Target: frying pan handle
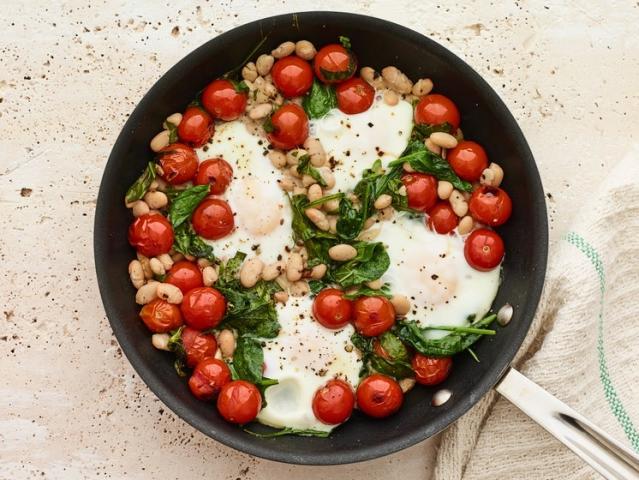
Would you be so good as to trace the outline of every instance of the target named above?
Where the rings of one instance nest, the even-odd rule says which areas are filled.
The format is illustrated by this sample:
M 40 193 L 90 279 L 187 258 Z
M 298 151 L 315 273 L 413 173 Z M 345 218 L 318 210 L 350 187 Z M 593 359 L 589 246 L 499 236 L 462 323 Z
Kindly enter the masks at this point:
M 639 479 L 639 456 L 552 395 L 511 367 L 496 386 L 497 391 L 581 458 L 605 478 L 618 480 Z

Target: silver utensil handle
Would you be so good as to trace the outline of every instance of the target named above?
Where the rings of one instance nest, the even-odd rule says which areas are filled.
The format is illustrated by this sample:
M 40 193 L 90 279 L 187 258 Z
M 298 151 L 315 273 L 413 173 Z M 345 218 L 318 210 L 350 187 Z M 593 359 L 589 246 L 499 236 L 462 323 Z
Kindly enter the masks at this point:
M 581 458 L 605 478 L 618 480 L 639 479 L 639 456 L 552 395 L 517 371 L 511 368 L 502 378 L 496 387 L 497 391 Z

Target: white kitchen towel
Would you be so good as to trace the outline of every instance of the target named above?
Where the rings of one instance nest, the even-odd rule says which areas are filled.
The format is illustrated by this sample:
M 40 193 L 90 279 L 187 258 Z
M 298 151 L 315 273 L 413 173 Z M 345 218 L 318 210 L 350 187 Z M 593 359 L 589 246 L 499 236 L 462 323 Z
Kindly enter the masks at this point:
M 582 209 L 572 228 L 551 252 L 544 293 L 530 332 L 516 358 L 515 364 L 524 374 L 615 437 L 639 453 L 639 148 L 635 147 L 614 169 Z M 518 479 L 582 479 L 599 478 L 597 474 L 551 436 L 495 392 L 490 392 L 482 401 L 444 433 L 438 453 L 435 480 Z M 516 311 L 512 322 L 518 321 Z

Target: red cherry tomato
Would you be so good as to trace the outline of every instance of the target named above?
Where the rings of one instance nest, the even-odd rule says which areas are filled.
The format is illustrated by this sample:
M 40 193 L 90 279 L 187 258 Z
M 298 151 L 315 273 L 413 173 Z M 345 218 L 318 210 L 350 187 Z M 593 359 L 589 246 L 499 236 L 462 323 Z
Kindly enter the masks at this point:
M 378 336 L 391 328 L 395 322 L 395 312 L 394 308 L 388 299 L 384 297 L 372 296 L 370 297 L 361 297 L 354 301 L 353 306 L 354 324 L 355 328 L 360 334 L 371 337 Z
M 366 82 L 360 78 L 352 78 L 336 86 L 336 93 L 338 108 L 343 112 L 347 114 L 356 114 L 364 112 L 370 108 L 374 100 L 375 90 Z
M 503 190 L 497 187 L 481 186 L 474 191 L 469 202 L 469 209 L 472 216 L 479 221 L 493 227 L 504 224 L 510 218 L 512 211 L 512 202 L 508 194 Z
M 218 411 L 224 419 L 232 423 L 241 424 L 247 423 L 255 419 L 261 408 L 262 402 L 260 393 L 256 386 L 246 381 L 241 380 L 237 380 L 229 383 L 224 386 L 218 397 L 217 404 Z
M 214 195 L 220 195 L 226 190 L 233 177 L 233 170 L 230 164 L 221 158 L 214 158 L 212 159 L 208 159 L 200 163 L 194 183 L 196 185 L 202 185 L 211 184 L 210 193 Z
M 197 364 L 188 382 L 189 387 L 194 396 L 201 400 L 208 401 L 217 397 L 223 387 L 231 381 L 231 374 L 229 369 L 225 362 L 214 358 L 206 358 Z
M 196 264 L 188 261 L 180 261 L 175 263 L 166 275 L 164 282 L 172 284 L 178 287 L 185 294 L 192 289 L 203 286 L 203 279 L 201 271 Z
M 503 258 L 504 254 L 504 243 L 500 236 L 494 231 L 482 228 L 474 231 L 466 238 L 464 249 L 465 257 L 469 265 L 479 271 L 488 271 L 498 266 Z
M 234 228 L 234 218 L 233 213 L 228 203 L 220 199 L 211 198 L 203 200 L 195 210 L 192 217 L 192 223 L 196 233 L 206 239 L 215 240 L 223 237 L 229 234 Z
M 199 107 L 188 107 L 184 113 L 177 130 L 180 140 L 196 148 L 200 147 L 208 142 L 215 130 L 215 126 L 212 117 L 205 111 Z
M 275 85 L 285 98 L 290 98 L 303 95 L 311 88 L 313 80 L 313 70 L 308 62 L 294 55 L 290 55 L 276 61 L 271 70 L 271 74 Z
M 429 212 L 428 224 L 430 228 L 440 234 L 446 234 L 451 232 L 458 224 L 458 217 L 454 212 L 449 202 L 442 201 L 437 203 Z
M 210 334 L 206 334 L 187 326 L 182 330 L 181 335 L 182 344 L 186 355 L 186 363 L 188 367 L 193 368 L 206 358 L 213 358 L 217 349 L 217 343 L 214 335 Z
M 448 98 L 443 95 L 437 94 L 430 94 L 422 97 L 415 108 L 414 118 L 416 123 L 420 124 L 437 125 L 448 123 L 456 130 L 459 126 L 460 122 L 460 114 L 455 104 Z
M 210 83 L 204 90 L 201 97 L 202 104 L 207 111 L 214 117 L 226 121 L 236 120 L 245 110 L 248 98 L 247 94 L 242 92 L 238 92 L 233 83 L 228 80 L 223 79 L 219 79 Z
M 457 175 L 463 179 L 472 182 L 479 180 L 484 169 L 488 168 L 488 161 L 487 156 L 483 148 L 475 142 L 469 141 L 460 141 L 456 147 L 448 152 L 446 157 L 449 163 Z
M 390 377 L 380 374 L 374 374 L 365 378 L 359 385 L 356 394 L 358 408 L 366 414 L 375 418 L 381 418 L 386 417 L 396 412 L 401 406 L 403 402 L 403 393 L 398 383 Z
M 128 242 L 140 253 L 148 257 L 154 257 L 169 252 L 173 243 L 174 237 L 173 229 L 170 222 L 162 214 L 145 214 L 135 219 L 131 225 L 128 232 Z
M 268 140 L 277 148 L 285 150 L 289 150 L 299 145 L 303 144 L 308 136 L 309 127 L 308 122 L 308 118 L 302 107 L 295 104 L 286 104 L 278 109 L 271 117 L 271 121 L 273 130 L 267 136 Z
M 346 80 L 354 75 L 357 67 L 357 62 L 353 53 L 345 49 L 342 45 L 336 44 L 330 44 L 323 47 L 316 55 L 314 61 L 314 70 L 317 77 L 324 83 L 337 83 Z
M 415 373 L 415 378 L 417 382 L 423 385 L 431 386 L 436 385 L 444 381 L 449 375 L 452 365 L 452 361 L 451 357 L 431 357 L 416 353 L 411 362 L 412 367 Z
M 352 316 L 352 301 L 344 298 L 344 292 L 339 289 L 328 288 L 321 291 L 315 298 L 313 304 L 313 314 L 315 319 L 323 326 L 330 329 L 340 329 L 349 323 Z
M 173 143 L 160 150 L 156 156 L 156 160 L 160 165 L 163 171 L 162 178 L 172 185 L 180 184 L 192 180 L 197 171 L 198 165 L 198 158 L 196 152 L 189 146 L 179 143 Z
M 339 424 L 344 422 L 350 417 L 354 407 L 355 397 L 352 387 L 343 380 L 335 379 L 329 381 L 315 393 L 312 404 L 313 411 L 317 419 L 326 424 Z
M 217 290 L 210 287 L 199 287 L 189 291 L 184 296 L 180 308 L 186 324 L 191 327 L 198 330 L 204 330 L 216 327 L 221 322 L 226 310 L 226 298 Z
M 143 306 L 140 312 L 140 316 L 143 321 L 149 330 L 155 333 L 165 333 L 178 328 L 183 324 L 182 316 L 178 307 L 163 300 L 156 298 L 149 303 Z
M 406 186 L 408 203 L 409 208 L 419 211 L 426 212 L 432 208 L 437 203 L 437 181 L 434 176 L 421 173 L 407 173 L 402 176 L 402 183 Z

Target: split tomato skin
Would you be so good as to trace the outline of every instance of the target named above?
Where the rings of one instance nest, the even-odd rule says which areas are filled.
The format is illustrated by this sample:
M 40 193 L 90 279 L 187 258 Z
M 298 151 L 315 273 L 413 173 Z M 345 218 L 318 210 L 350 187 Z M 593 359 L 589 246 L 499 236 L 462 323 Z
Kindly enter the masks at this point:
M 150 331 L 154 333 L 167 333 L 180 327 L 183 323 L 182 316 L 178 307 L 161 299 L 157 298 L 143 306 L 140 312 L 140 317 Z
M 206 358 L 197 364 L 188 382 L 189 387 L 193 395 L 197 398 L 204 401 L 209 401 L 216 398 L 225 385 L 231 382 L 231 372 L 225 362 L 214 358 Z
M 198 168 L 198 158 L 196 152 L 190 146 L 180 143 L 173 143 L 161 149 L 156 155 L 156 159 L 162 170 L 162 178 L 168 183 L 172 185 L 178 185 L 186 182 L 192 180 L 196 173 Z
M 411 362 L 411 366 L 415 373 L 415 378 L 416 382 L 422 385 L 431 386 L 438 385 L 448 378 L 452 367 L 452 357 L 431 357 L 416 353 Z

